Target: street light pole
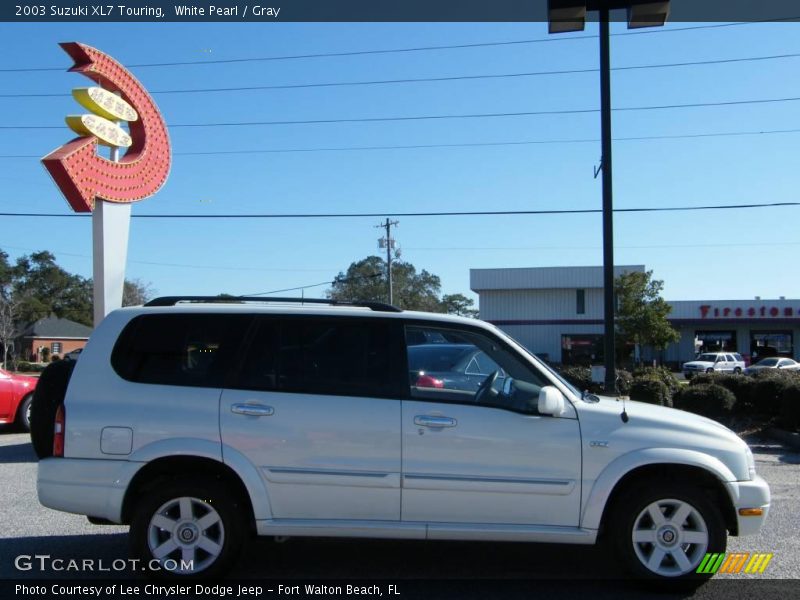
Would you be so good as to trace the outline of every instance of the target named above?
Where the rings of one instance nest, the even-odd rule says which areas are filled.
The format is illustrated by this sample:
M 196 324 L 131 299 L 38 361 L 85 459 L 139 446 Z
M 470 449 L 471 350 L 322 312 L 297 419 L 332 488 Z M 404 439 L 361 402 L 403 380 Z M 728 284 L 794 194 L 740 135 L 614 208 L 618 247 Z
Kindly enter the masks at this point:
M 628 28 L 664 26 L 670 10 L 670 0 L 548 0 L 548 28 L 550 33 L 562 33 L 584 30 L 587 12 L 597 11 L 600 25 L 600 53 L 602 176 L 603 268 L 604 296 L 604 345 L 605 389 L 607 393 L 616 393 L 615 351 L 615 307 L 614 280 L 613 224 L 612 151 L 611 118 L 610 49 L 609 14 L 611 10 L 627 9 Z
M 615 312 L 614 285 L 613 206 L 612 151 L 611 116 L 610 47 L 609 9 L 606 5 L 599 9 L 600 35 L 601 130 L 602 148 L 602 210 L 603 232 L 603 271 L 604 293 L 604 344 L 605 392 L 611 394 L 616 394 L 615 351 Z

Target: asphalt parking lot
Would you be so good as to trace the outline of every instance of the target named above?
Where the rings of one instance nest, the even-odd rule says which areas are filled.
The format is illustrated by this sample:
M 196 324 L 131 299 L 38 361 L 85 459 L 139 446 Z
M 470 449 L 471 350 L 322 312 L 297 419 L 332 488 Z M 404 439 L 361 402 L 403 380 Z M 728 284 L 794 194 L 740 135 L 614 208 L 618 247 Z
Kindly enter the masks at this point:
M 233 576 L 239 578 L 314 580 L 361 578 L 402 581 L 431 580 L 472 581 L 454 595 L 462 597 L 493 582 L 522 589 L 533 581 L 540 592 L 549 580 L 583 581 L 596 598 L 598 590 L 592 582 L 599 580 L 615 581 L 622 576 L 608 552 L 603 547 L 357 540 L 292 539 L 282 543 L 261 539 L 248 546 Z M 15 569 L 16 556 L 46 554 L 52 557 L 103 560 L 105 564 L 127 557 L 127 527 L 93 526 L 84 517 L 48 510 L 38 503 L 35 486 L 36 460 L 27 435 L 0 427 L 0 504 L 3 508 L 0 536 L 0 579 L 40 580 L 62 578 L 91 578 L 98 574 Z M 774 556 L 765 575 L 718 575 L 716 579 L 735 578 L 796 580 L 781 585 L 800 584 L 800 454 L 766 440 L 751 438 L 749 442 L 755 453 L 758 473 L 770 482 L 773 498 L 771 513 L 763 530 L 755 537 L 729 539 L 728 551 L 771 552 Z M 131 572 L 103 572 L 102 577 L 130 578 Z M 608 597 L 618 596 L 622 588 L 611 586 Z

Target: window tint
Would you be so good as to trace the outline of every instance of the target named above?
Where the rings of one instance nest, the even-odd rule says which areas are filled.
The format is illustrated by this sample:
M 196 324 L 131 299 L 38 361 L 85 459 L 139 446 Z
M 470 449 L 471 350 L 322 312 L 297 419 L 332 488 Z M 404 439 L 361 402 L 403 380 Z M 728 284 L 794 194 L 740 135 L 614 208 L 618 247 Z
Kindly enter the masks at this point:
M 207 387 L 222 387 L 228 370 L 252 318 L 247 315 L 205 314 L 158 314 L 140 316 L 131 321 L 118 339 L 111 357 L 112 366 L 121 377 L 134 382 L 154 384 Z
M 392 342 L 392 327 L 390 323 L 371 319 L 324 319 L 304 318 L 284 319 L 262 318 L 241 366 L 235 387 L 264 391 L 302 392 L 337 395 L 396 397 L 401 394 L 398 377 L 393 375 L 397 368 L 397 361 L 393 359 L 391 350 L 399 345 Z
M 406 340 L 433 339 L 439 336 L 449 339 L 460 339 L 460 344 L 408 344 L 408 392 L 411 398 L 440 402 L 478 404 L 523 412 L 535 413 L 540 388 L 549 384 L 548 380 L 497 339 L 485 334 L 468 330 L 456 330 L 418 326 L 406 326 Z

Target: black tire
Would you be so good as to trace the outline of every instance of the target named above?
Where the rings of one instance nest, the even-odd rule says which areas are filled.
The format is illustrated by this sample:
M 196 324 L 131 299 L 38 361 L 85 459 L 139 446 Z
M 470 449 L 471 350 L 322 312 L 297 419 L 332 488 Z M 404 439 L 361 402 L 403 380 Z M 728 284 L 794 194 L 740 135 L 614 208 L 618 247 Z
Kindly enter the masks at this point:
M 714 368 L 707 368 L 705 372 L 708 373 L 712 373 L 714 372 Z
M 25 432 L 29 432 L 31 420 L 30 417 L 30 411 L 32 402 L 33 394 L 28 394 L 23 398 L 18 407 L 15 423 L 19 429 Z
M 656 480 L 648 480 L 635 485 L 618 498 L 611 510 L 609 528 L 617 555 L 628 572 L 636 578 L 660 585 L 670 584 L 693 587 L 712 577 L 714 573 L 696 573 L 706 553 L 725 553 L 727 541 L 727 532 L 724 520 L 714 501 L 705 490 L 676 482 L 672 483 L 663 483 Z M 650 513 L 644 514 L 646 509 L 655 504 L 660 504 L 659 510 L 665 518 L 665 522 L 660 528 L 653 522 L 649 530 L 646 523 Z M 688 505 L 694 512 L 674 529 L 671 519 L 682 505 Z M 633 542 L 634 531 L 647 535 L 652 530 L 659 543 L 639 542 Z M 658 562 L 659 573 L 650 569 L 643 561 L 648 558 L 657 561 L 656 551 L 663 551 L 667 549 L 663 559 Z M 681 543 L 682 538 L 693 534 L 708 537 L 705 544 Z M 690 568 L 682 569 L 674 558 L 679 552 L 684 555 Z M 677 508 L 673 513 L 669 512 L 672 507 Z M 671 540 L 666 537 L 672 532 Z
M 47 366 L 41 374 L 32 398 L 30 417 L 30 429 L 32 442 L 34 450 L 40 459 L 52 456 L 53 436 L 53 431 L 56 411 L 59 405 L 63 403 L 69 382 L 76 363 L 70 360 L 61 360 Z
M 133 557 L 139 559 L 149 575 L 154 577 L 186 580 L 215 578 L 224 575 L 237 559 L 245 541 L 245 505 L 239 501 L 217 481 L 180 479 L 150 489 L 141 495 L 130 526 L 129 541 Z M 188 548 L 193 552 L 194 569 L 181 571 L 180 564 L 184 548 Z M 151 520 L 160 514 L 174 521 L 175 529 L 151 527 Z M 181 515 L 182 508 L 174 505 L 182 498 L 192 499 L 192 519 L 184 519 Z M 195 525 L 214 512 L 219 518 L 219 523 L 201 530 Z M 215 557 L 196 544 L 211 541 L 221 548 Z M 164 547 L 171 539 L 176 548 L 165 555 L 156 557 L 153 548 Z M 162 566 L 161 570 L 148 568 L 155 559 Z M 184 545 L 182 536 L 188 532 L 193 538 Z M 169 559 L 175 561 L 176 565 L 168 564 Z
M 736 374 L 740 374 L 742 373 L 742 369 L 739 367 L 735 367 L 733 371 L 735 375 Z

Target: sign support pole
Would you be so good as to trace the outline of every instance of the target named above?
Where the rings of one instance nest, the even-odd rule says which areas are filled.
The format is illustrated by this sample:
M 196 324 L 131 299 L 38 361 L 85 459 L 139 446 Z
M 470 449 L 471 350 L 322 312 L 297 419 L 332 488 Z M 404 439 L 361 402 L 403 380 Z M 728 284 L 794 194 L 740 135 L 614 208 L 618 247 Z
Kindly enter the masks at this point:
M 93 323 L 96 328 L 105 316 L 122 305 L 130 225 L 131 203 L 115 203 L 96 198 L 92 219 L 93 241 Z M 119 162 L 120 148 L 112 145 L 110 158 L 111 162 Z

